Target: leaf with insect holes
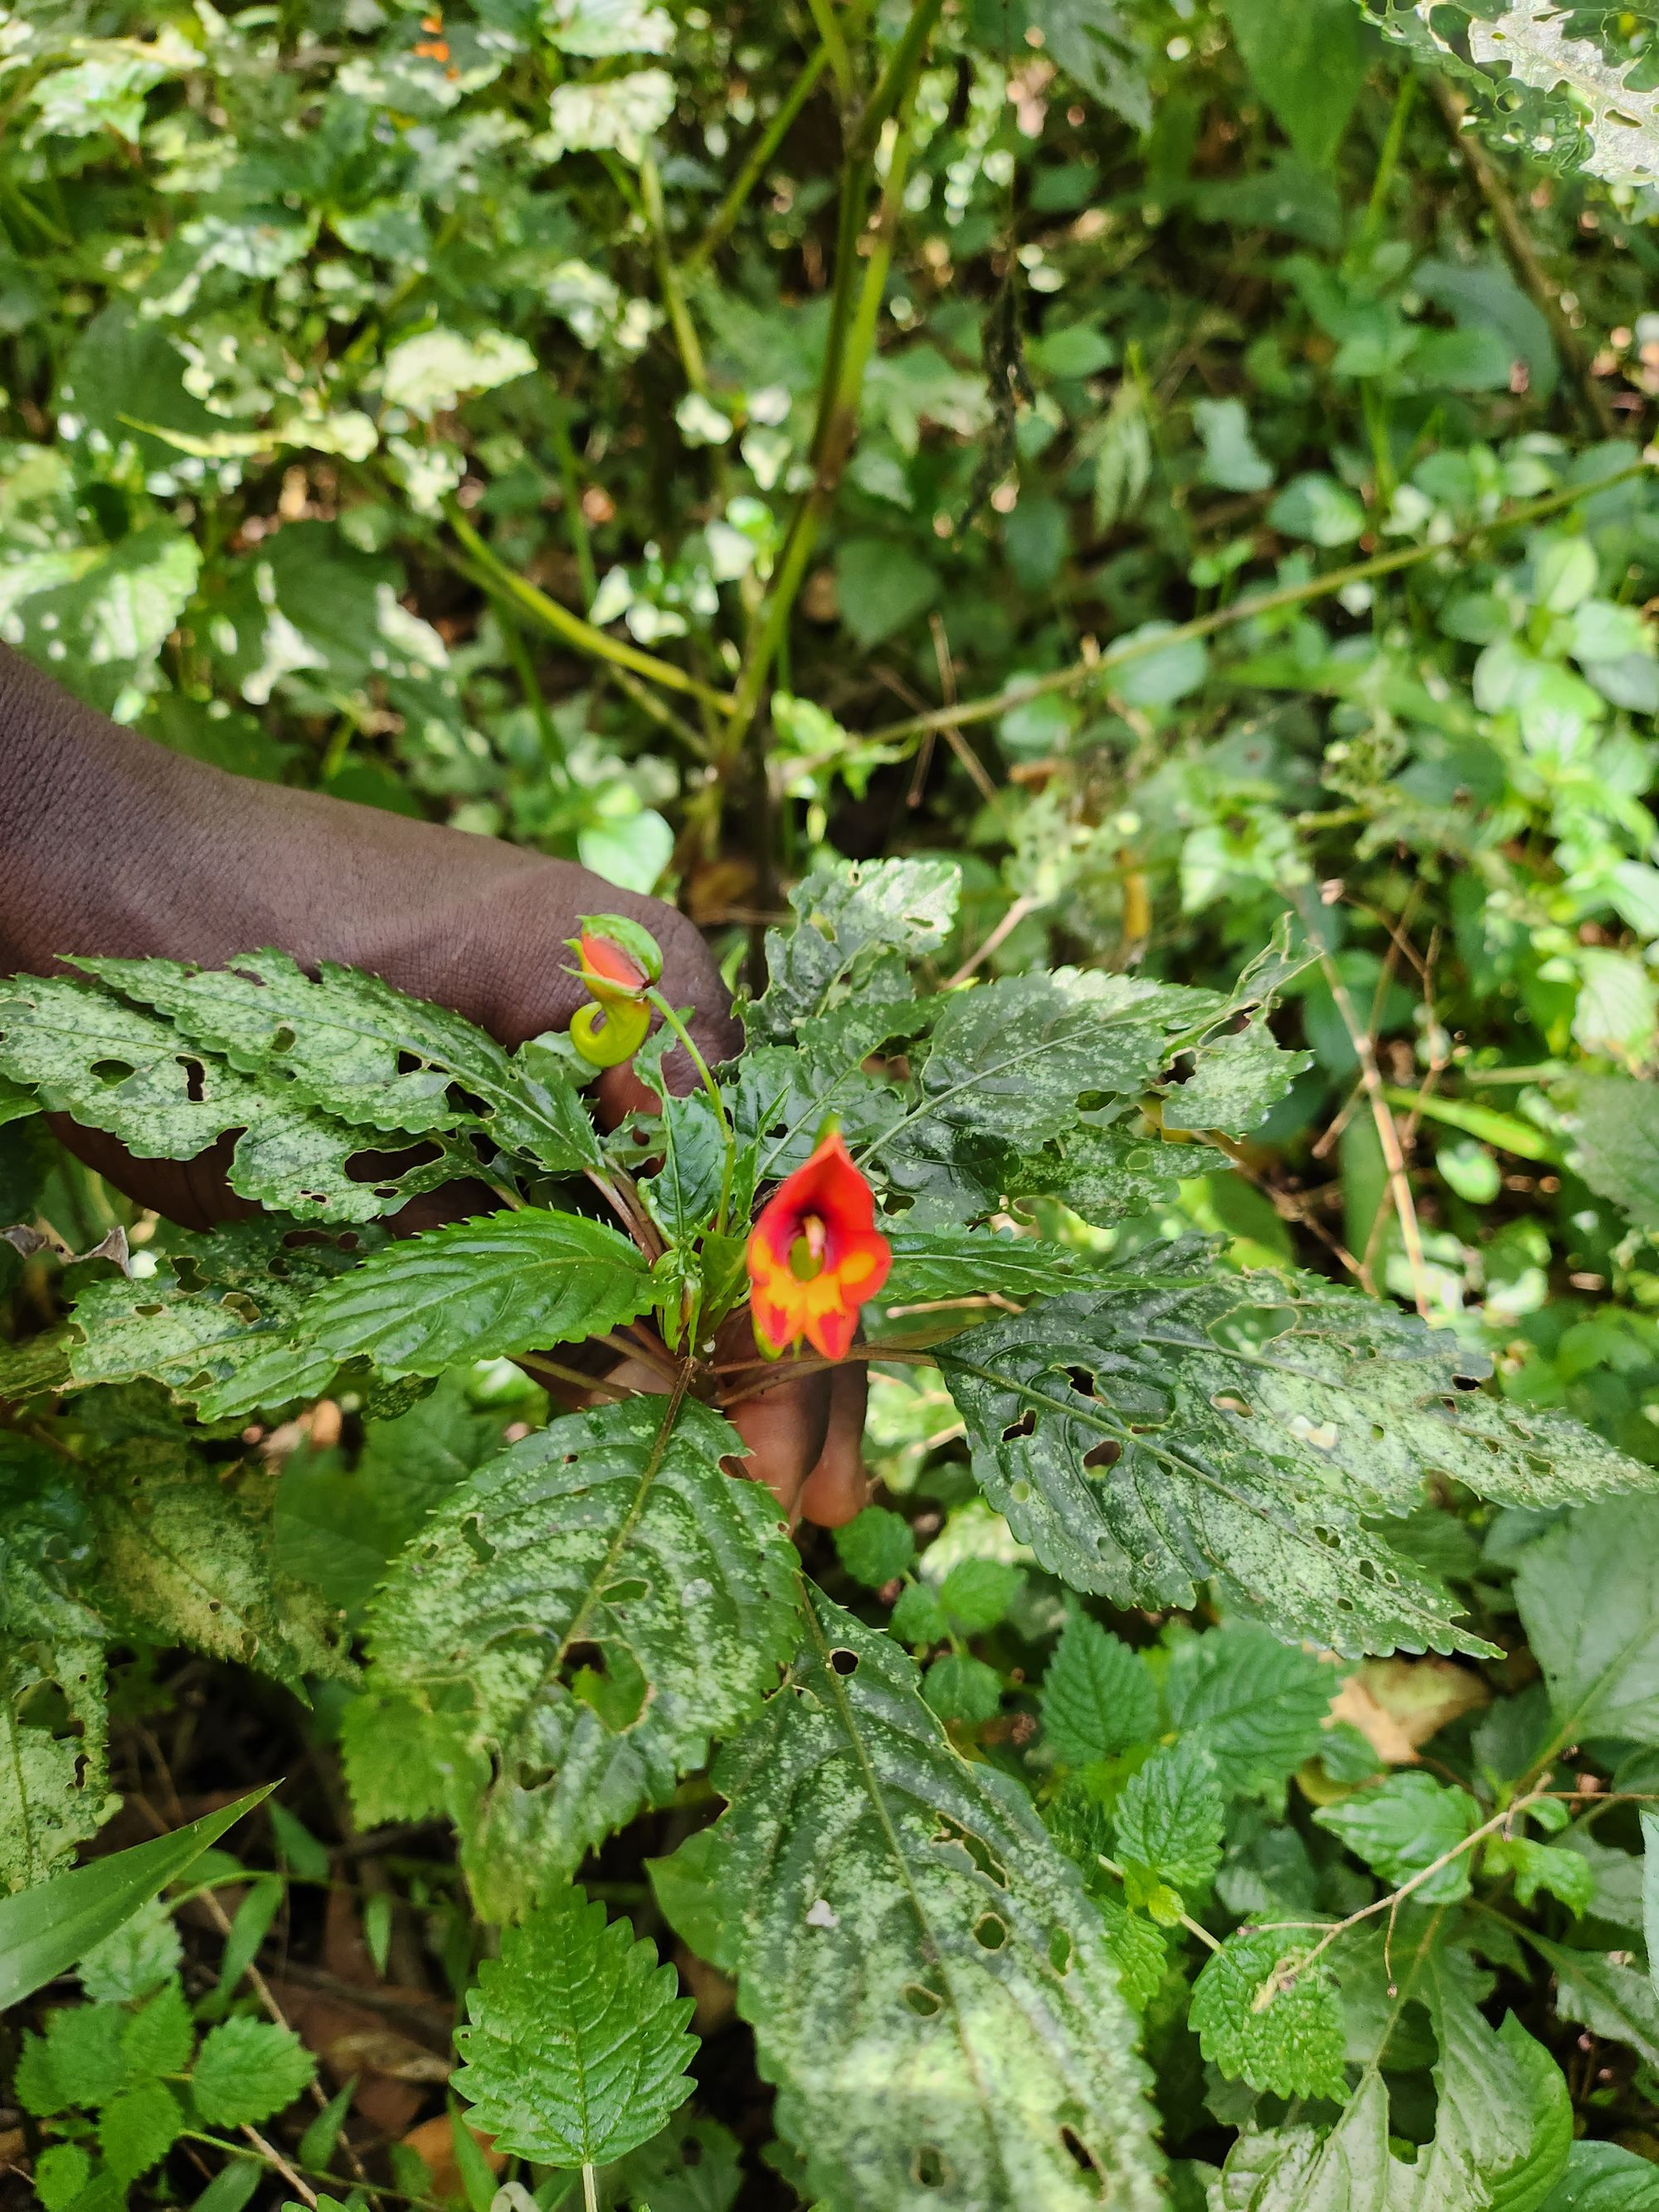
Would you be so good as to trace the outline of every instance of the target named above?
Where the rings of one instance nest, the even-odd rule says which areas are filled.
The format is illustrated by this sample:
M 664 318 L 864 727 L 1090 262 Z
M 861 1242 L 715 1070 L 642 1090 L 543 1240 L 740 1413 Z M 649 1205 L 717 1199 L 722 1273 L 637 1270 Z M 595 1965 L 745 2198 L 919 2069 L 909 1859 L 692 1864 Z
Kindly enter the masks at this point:
M 499 1958 L 484 1960 L 467 1999 L 468 2022 L 455 2035 L 463 2062 L 453 2086 L 471 2106 L 471 2122 L 506 2151 L 556 2166 L 599 2166 L 617 2159 L 653 2136 L 693 2089 L 686 2070 L 698 2046 L 684 2030 L 695 2007 L 649 1942 L 635 1939 L 627 1921 L 607 1922 L 605 1906 L 571 1887 L 504 1933 Z
M 0 1073 L 35 1089 L 43 1107 L 118 1137 L 137 1158 L 194 1159 L 234 1130 L 238 1134 L 225 1171 L 231 1188 L 241 1196 L 308 1220 L 361 1221 L 373 1218 L 466 1172 L 470 1163 L 442 1151 L 433 1159 L 394 1169 L 388 1164 L 374 1181 L 352 1176 L 349 1164 L 376 1159 L 386 1148 L 366 1146 L 362 1133 L 288 1096 L 283 1086 L 245 1075 L 191 1043 L 164 1019 L 128 1006 L 101 989 L 65 979 L 21 976 L 0 983 Z
M 367 1357 L 386 1375 L 437 1375 L 457 1362 L 526 1353 L 605 1332 L 645 1312 L 654 1297 L 648 1268 L 638 1249 L 610 1226 L 572 1214 L 526 1207 L 435 1231 L 394 1244 L 321 1291 L 307 1305 L 297 1326 L 301 1338 L 337 1363 Z
M 269 949 L 234 958 L 221 969 L 197 969 L 167 960 L 80 959 L 74 963 L 111 988 L 167 1018 L 184 1042 L 224 1057 L 230 1066 L 354 1127 L 422 1137 L 467 1129 L 553 1173 L 569 1173 L 599 1163 L 598 1139 L 575 1085 L 531 1074 L 525 1063 L 459 1013 L 398 991 L 374 975 L 325 963 L 312 978 L 287 954 Z
M 1144 1658 L 1086 1615 L 1074 1611 L 1068 1619 L 1042 1680 L 1041 1711 L 1045 1739 L 1060 1759 L 1075 1766 L 1102 1760 L 1152 1736 L 1157 1728 L 1158 1697 L 1152 1677 Z
M 107 1796 L 106 1627 L 88 1602 L 83 1590 L 96 1544 L 84 1502 L 58 1462 L 45 1451 L 0 1432 L 0 1891 L 18 1891 L 43 1880 L 104 1821 L 118 1801 Z
M 482 1911 L 505 1917 L 573 1873 L 587 1850 L 647 1805 L 664 1803 L 678 1778 L 757 1708 L 796 1640 L 795 1557 L 769 1492 L 722 1470 L 721 1459 L 743 1451 L 733 1430 L 699 1402 L 645 1397 L 565 1417 L 515 1444 L 462 1481 L 395 1565 L 369 1611 L 369 1698 L 349 1711 L 345 1740 L 349 1776 L 366 1819 L 447 1811 L 461 1825 L 464 1862 Z
M 222 1227 L 198 1237 L 173 1231 L 169 1249 L 154 1253 L 154 1273 L 141 1276 L 105 1278 L 82 1290 L 72 1311 L 70 1379 L 76 1387 L 155 1378 L 210 1421 L 239 1418 L 261 1407 L 274 1409 L 325 1390 L 338 1363 L 294 1334 L 296 1319 L 313 1291 L 354 1268 L 385 1243 L 385 1232 L 371 1226 L 337 1232 L 264 1218 Z
M 1023 1155 L 1012 1164 L 1007 1179 L 1012 1194 L 1053 1196 L 1091 1224 L 1106 1227 L 1172 1200 L 1181 1180 L 1230 1170 L 1226 1156 L 1207 1147 L 1165 1142 L 1149 1132 L 1138 1112 L 1109 1126 L 1085 1119 L 1038 1151 Z
M 1218 1130 L 1237 1138 L 1258 1127 L 1273 1106 L 1286 1096 L 1297 1075 L 1311 1064 L 1311 1054 L 1288 1052 L 1278 1044 L 1263 1022 L 1252 1020 L 1239 1030 L 1209 1039 L 1195 1051 L 1194 1070 L 1187 1081 L 1170 1089 L 1163 1097 L 1162 1118 L 1165 1127 L 1183 1130 Z
M 1287 2096 L 1323 2096 L 1341 2102 L 1346 2098 L 1343 2025 L 1332 1978 L 1323 1963 L 1297 1972 L 1294 1939 L 1273 1929 L 1244 1929 L 1235 1934 L 1207 1960 L 1194 1987 L 1189 2018 L 1205 2056 L 1231 2079 L 1243 2080 L 1255 2089 Z
M 731 1807 L 716 1828 L 716 1888 L 738 1945 L 738 2008 L 755 2028 L 762 2074 L 779 2085 L 777 2124 L 806 2163 L 802 2194 L 833 2212 L 898 2212 L 925 2198 L 940 2212 L 1080 2212 L 1107 2199 L 1124 2212 L 1150 2212 L 1161 2198 L 1133 2030 L 1102 1943 L 1101 1922 L 1074 1869 L 1048 1838 L 1018 1787 L 992 1767 L 964 1762 L 918 1695 L 915 1669 L 891 1642 L 813 1592 L 809 1637 L 785 1684 L 747 1734 L 722 1753 L 714 1783 Z
M 788 894 L 799 920 L 792 931 L 768 930 L 766 940 L 769 988 L 744 1013 L 750 1040 L 757 1043 L 793 1044 L 801 1022 L 858 998 L 902 1000 L 908 995 L 908 963 L 939 948 L 951 926 L 960 888 L 960 872 L 952 862 L 922 859 L 894 859 L 817 871 Z
M 1480 1394 L 1480 1356 L 1407 1316 L 1309 1276 L 1219 1273 L 1202 1265 L 1206 1248 L 1195 1242 L 1149 1250 L 1079 1291 L 954 1338 L 934 1355 L 970 1433 L 975 1473 L 988 1497 L 1051 1572 L 1121 1604 L 1188 1605 L 1205 1577 L 1285 1636 L 1310 1636 L 1347 1654 L 1395 1648 L 1487 1649 L 1454 1624 L 1454 1602 L 1372 1523 L 1416 1507 L 1427 1474 L 1449 1475 L 1492 1500 L 1537 1504 L 1654 1486 L 1655 1474 L 1572 1423 Z

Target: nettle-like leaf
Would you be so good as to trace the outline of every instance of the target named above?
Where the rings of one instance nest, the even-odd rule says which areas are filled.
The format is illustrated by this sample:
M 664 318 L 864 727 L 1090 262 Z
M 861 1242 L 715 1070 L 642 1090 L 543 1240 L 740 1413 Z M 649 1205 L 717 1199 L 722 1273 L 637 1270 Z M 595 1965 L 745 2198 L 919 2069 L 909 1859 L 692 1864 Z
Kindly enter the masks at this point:
M 1659 1588 L 1650 1567 L 1659 1542 L 1659 1502 L 1644 1499 L 1574 1515 L 1523 1550 L 1514 1587 L 1522 1620 L 1548 1689 L 1556 1743 L 1564 1746 L 1586 1737 L 1624 1737 L 1645 1744 L 1659 1743 Z
M 1229 2078 L 1284 2096 L 1318 2096 L 1344 2102 L 1346 2093 L 1343 2021 L 1328 1965 L 1322 1963 L 1297 1972 L 1291 1938 L 1274 1929 L 1241 1929 L 1207 1960 L 1194 1989 L 1188 2020 L 1205 2056 Z
M 459 1014 L 398 991 L 371 975 L 325 963 L 313 980 L 287 953 L 269 950 L 239 957 L 220 970 L 199 970 L 164 960 L 81 959 L 75 963 L 125 997 L 163 1015 L 185 1042 L 222 1056 L 233 1068 L 285 1089 L 289 1096 L 356 1127 L 422 1137 L 469 1129 L 549 1171 L 568 1174 L 599 1162 L 597 1139 L 580 1093 L 569 1079 L 559 1079 L 543 1054 L 536 1072 Z
M 372 1226 L 334 1231 L 263 1218 L 194 1237 L 176 1233 L 165 1251 L 147 1250 L 140 1261 L 154 1272 L 96 1281 L 81 1291 L 68 1328 L 66 1384 L 70 1388 L 154 1378 L 210 1422 L 238 1419 L 260 1407 L 274 1409 L 325 1389 L 338 1363 L 295 1331 L 311 1296 L 384 1245 L 385 1232 Z
M 753 1712 L 795 1644 L 795 1558 L 770 1494 L 720 1466 L 744 1449 L 727 1424 L 701 1404 L 645 1397 L 564 1418 L 518 1443 L 462 1482 L 395 1565 L 369 1614 L 370 1697 L 347 1715 L 348 1764 L 361 1813 L 369 1820 L 446 1809 L 462 1826 L 465 1863 L 483 1911 L 509 1915 L 574 1870 L 586 1851 L 646 1806 L 664 1802 L 679 1777 Z
M 1574 1083 L 1565 1119 L 1576 1140 L 1575 1164 L 1589 1188 L 1613 1201 L 1637 1226 L 1650 1233 L 1659 1231 L 1659 1090 L 1650 1081 L 1611 1074 L 1579 1077 Z
M 1228 1796 L 1273 1791 L 1318 1751 L 1325 1739 L 1322 1723 L 1341 1683 L 1338 1671 L 1308 1651 L 1280 1641 L 1263 1626 L 1239 1621 L 1182 1642 L 1174 1653 L 1164 1680 L 1170 1723 L 1181 1737 L 1201 1744 Z
M 1144 1658 L 1086 1615 L 1074 1612 L 1063 1630 L 1042 1680 L 1041 1711 L 1045 1738 L 1060 1759 L 1076 1766 L 1103 1759 L 1152 1737 L 1157 1728 L 1158 1700 L 1155 1682 Z
M 462 1360 L 511 1356 L 603 1333 L 645 1312 L 654 1297 L 647 1267 L 637 1248 L 606 1224 L 542 1208 L 526 1208 L 427 1233 L 390 1246 L 349 1275 L 331 1284 L 308 1304 L 295 1326 L 299 1338 L 336 1363 L 367 1357 L 386 1375 L 435 1375 Z
M 1218 1005 L 1215 994 L 1115 975 L 1064 969 L 1048 974 L 1004 978 L 948 997 L 933 1024 L 926 1058 L 897 1120 L 862 1150 L 860 1158 L 925 1209 L 929 1205 L 931 1184 L 941 1163 L 972 1163 L 975 1153 L 1034 1151 L 1074 1127 L 1085 1093 L 1139 1096 L 1150 1087 L 1177 1048 Z M 993 1182 L 985 1203 L 1000 1194 Z
M 1352 2100 L 1330 2130 L 1305 2125 L 1243 2132 L 1227 2159 L 1219 2196 L 1224 2212 L 1365 2212 L 1384 2206 L 1399 2212 L 1535 2212 L 1565 2168 L 1571 2124 L 1558 2068 L 1511 2015 L 1495 2032 L 1479 2008 L 1491 1984 L 1468 1958 L 1444 1943 L 1442 1916 L 1408 1910 L 1389 1942 L 1390 1972 L 1384 1969 L 1382 1936 L 1371 1939 L 1366 1968 L 1379 1988 L 1381 2027 Z M 1434 2136 L 1411 2163 L 1395 2157 L 1389 2146 L 1389 2101 L 1380 2065 L 1402 2010 L 1413 2001 L 1426 2010 L 1438 2048 L 1433 2075 L 1438 2100 Z
M 895 859 L 817 872 L 793 889 L 788 896 L 799 921 L 790 933 L 769 929 L 766 939 L 769 988 L 744 1013 L 749 1034 L 755 1042 L 793 1044 L 803 1020 L 826 1013 L 849 999 L 908 998 L 907 963 L 939 949 L 950 928 L 960 892 L 959 870 L 947 860 Z
M 1453 1601 L 1372 1522 L 1419 1505 L 1426 1474 L 1448 1474 L 1492 1499 L 1534 1505 L 1654 1486 L 1655 1475 L 1574 1424 L 1475 1392 L 1484 1370 L 1477 1354 L 1409 1316 L 1312 1278 L 1200 1272 L 1201 1254 L 1180 1246 L 1143 1255 L 1113 1277 L 950 1340 L 935 1357 L 969 1427 L 975 1474 L 988 1498 L 1052 1572 L 1121 1604 L 1190 1605 L 1198 1583 L 1207 1578 L 1285 1636 L 1310 1636 L 1340 1650 L 1488 1649 L 1455 1626 Z
M 59 978 L 19 976 L 0 984 L 0 1072 L 33 1088 L 44 1107 L 115 1136 L 138 1158 L 195 1159 L 232 1132 L 239 1132 L 224 1171 L 238 1194 L 307 1220 L 369 1220 L 467 1172 L 470 1162 L 436 1144 L 434 1157 L 404 1165 L 384 1158 L 385 1147 L 366 1147 L 362 1133 L 193 1046 L 169 1022 L 127 1005 L 94 986 Z
M 695 2007 L 648 1942 L 635 1939 L 627 1922 L 607 1923 L 605 1907 L 570 1887 L 504 1934 L 500 1958 L 484 1960 L 467 2001 L 469 2021 L 455 2036 L 464 2063 L 453 2085 L 472 2106 L 471 2121 L 507 2151 L 555 2166 L 598 2166 L 620 2158 L 655 2135 L 694 2087 L 685 2071 L 698 2046 L 684 2029 Z
M 813 1593 L 811 1635 L 787 1682 L 749 1733 L 720 1757 L 714 1781 L 732 1803 L 718 1828 L 717 1887 L 738 1950 L 739 2008 L 755 2027 L 761 2070 L 779 2085 L 778 2125 L 805 2160 L 805 2193 L 833 2212 L 896 2212 L 924 2200 L 945 2212 L 1060 2212 L 1108 2202 L 1133 2212 L 1161 2202 L 1132 2026 L 1104 1954 L 1099 1916 L 1016 1787 L 990 1767 L 963 1761 L 917 1692 L 915 1671 L 891 1641 Z
M 18 1890 L 44 1878 L 82 1841 L 93 1836 L 118 1802 L 107 1796 L 105 1626 L 79 1593 L 92 1562 L 95 1540 L 82 1504 L 45 1451 L 0 1437 L 0 1889 Z

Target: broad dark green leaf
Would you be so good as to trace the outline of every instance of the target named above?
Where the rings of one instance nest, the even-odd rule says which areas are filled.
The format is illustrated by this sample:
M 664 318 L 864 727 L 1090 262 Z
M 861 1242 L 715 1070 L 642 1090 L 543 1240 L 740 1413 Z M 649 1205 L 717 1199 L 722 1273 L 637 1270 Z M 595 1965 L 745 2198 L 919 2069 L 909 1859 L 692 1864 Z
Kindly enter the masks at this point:
M 427 1233 L 390 1247 L 313 1298 L 297 1327 L 301 1340 L 337 1363 L 365 1356 L 386 1374 L 438 1374 L 459 1361 L 528 1352 L 606 1331 L 643 1313 L 653 1300 L 648 1269 L 637 1248 L 605 1224 L 567 1213 L 528 1207 Z
M 1550 1692 L 1554 1741 L 1564 1746 L 1586 1736 L 1626 1737 L 1644 1743 L 1659 1743 L 1659 1587 L 1651 1568 L 1659 1542 L 1659 1502 L 1644 1499 L 1592 1508 L 1565 1521 L 1523 1550 L 1514 1587 L 1522 1619 Z
M 945 2212 L 1066 2212 L 1103 2202 L 1139 2212 L 1160 2202 L 1133 2028 L 1106 1959 L 1098 1915 L 1012 1783 L 957 1756 L 917 1692 L 914 1669 L 892 1643 L 815 1594 L 811 1633 L 783 1689 L 716 1768 L 716 1784 L 732 1803 L 720 1826 L 719 1888 L 738 1939 L 739 2007 L 755 2027 L 762 2071 L 779 2085 L 778 2125 L 806 2161 L 810 2195 L 832 2212 L 896 2212 L 926 2199 Z
M 746 1023 L 753 1042 L 791 1044 L 806 1018 L 828 1012 L 852 994 L 906 997 L 908 963 L 939 948 L 951 927 L 958 895 L 959 871 L 948 860 L 888 860 L 814 872 L 790 891 L 790 902 L 799 919 L 793 931 L 769 930 L 766 938 L 769 988 L 746 1012 Z

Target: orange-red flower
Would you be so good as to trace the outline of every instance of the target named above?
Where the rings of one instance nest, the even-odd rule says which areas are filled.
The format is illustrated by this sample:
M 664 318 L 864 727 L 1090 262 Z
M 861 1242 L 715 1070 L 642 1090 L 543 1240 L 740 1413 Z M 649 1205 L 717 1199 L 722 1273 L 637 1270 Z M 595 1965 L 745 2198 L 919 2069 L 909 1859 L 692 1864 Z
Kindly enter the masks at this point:
M 851 1346 L 862 1304 L 878 1291 L 890 1268 L 889 1243 L 876 1226 L 872 1193 L 837 1132 L 824 1136 L 807 1161 L 783 1181 L 758 1216 L 748 1242 L 746 1257 L 757 1334 L 769 1348 L 781 1352 L 805 1337 L 827 1358 L 842 1359 Z

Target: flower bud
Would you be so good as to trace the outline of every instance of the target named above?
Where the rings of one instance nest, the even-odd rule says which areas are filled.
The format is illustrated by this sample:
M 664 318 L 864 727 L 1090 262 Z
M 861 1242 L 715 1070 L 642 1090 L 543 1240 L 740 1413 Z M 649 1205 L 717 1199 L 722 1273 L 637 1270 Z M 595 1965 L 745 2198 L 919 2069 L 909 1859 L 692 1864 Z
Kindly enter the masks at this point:
M 653 934 L 641 925 L 618 915 L 579 916 L 580 936 L 568 941 L 578 955 L 580 977 L 594 998 L 605 1006 L 638 1000 L 661 975 L 661 951 Z

